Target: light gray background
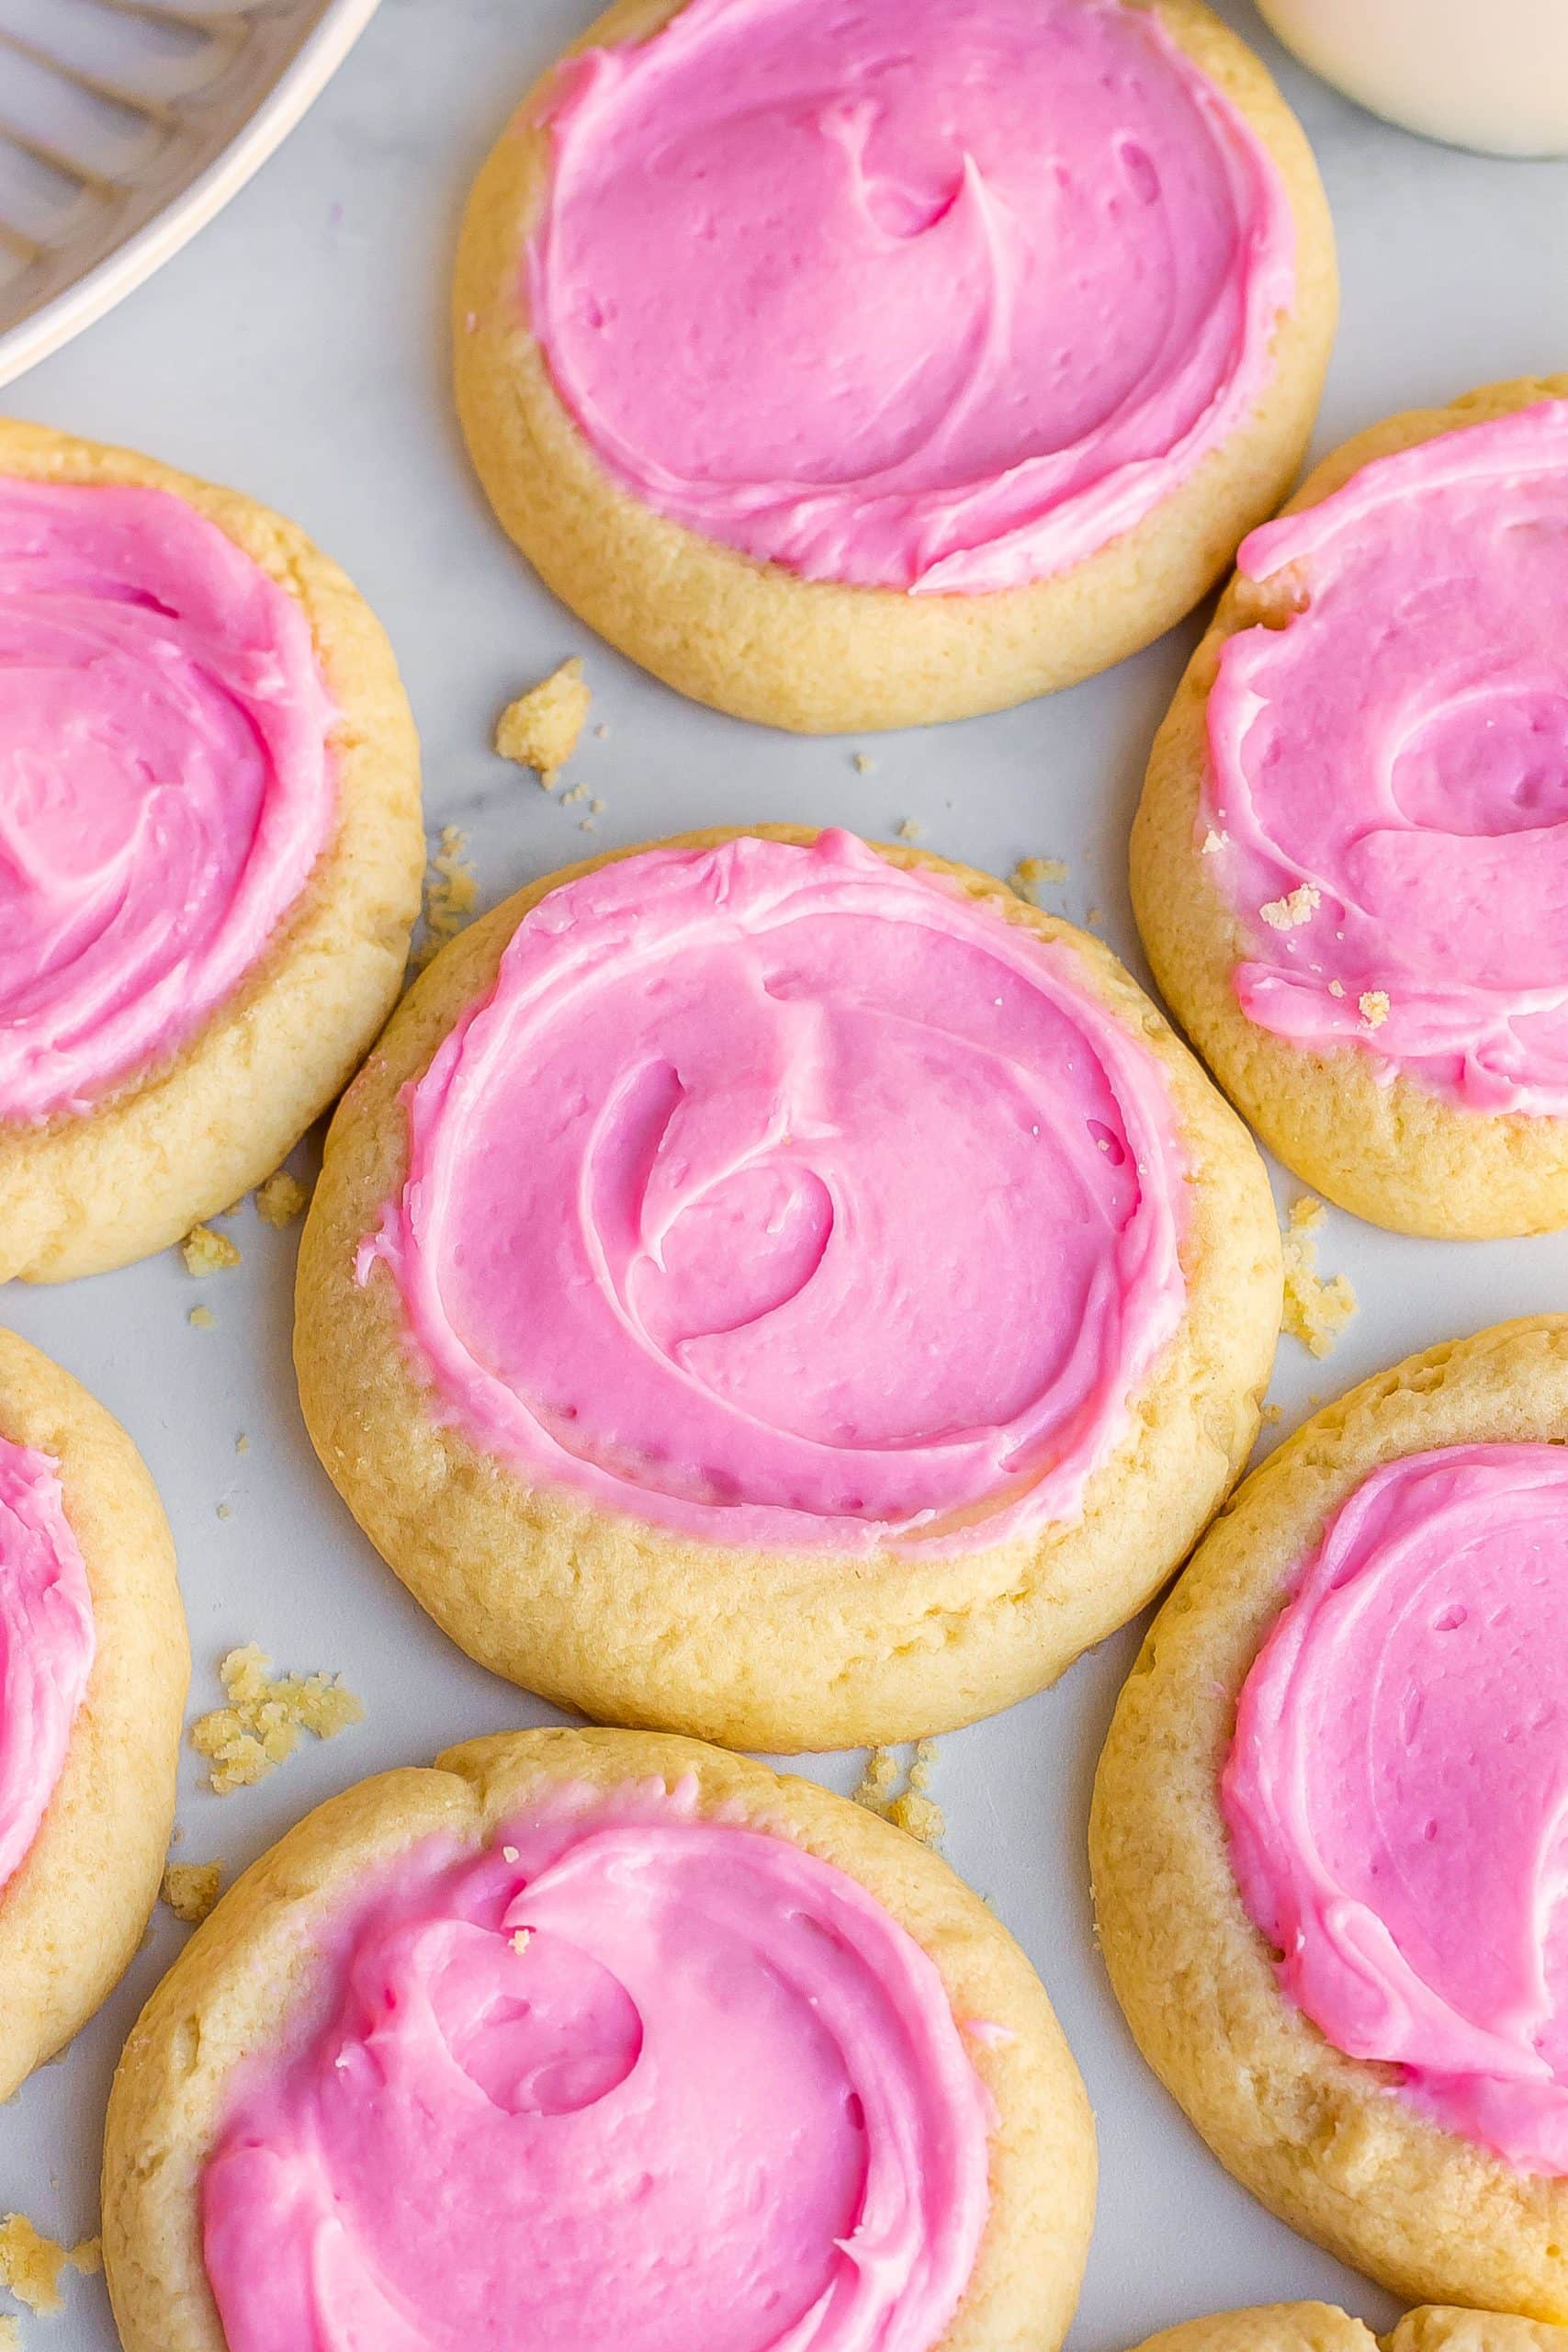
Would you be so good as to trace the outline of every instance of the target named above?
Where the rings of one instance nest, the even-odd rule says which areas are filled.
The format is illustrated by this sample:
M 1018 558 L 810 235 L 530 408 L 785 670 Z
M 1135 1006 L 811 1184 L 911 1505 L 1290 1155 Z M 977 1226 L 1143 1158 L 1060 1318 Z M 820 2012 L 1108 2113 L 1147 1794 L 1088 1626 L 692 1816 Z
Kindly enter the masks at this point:
M 986 721 L 867 741 L 872 771 L 856 773 L 852 741 L 796 741 L 689 707 L 602 648 L 539 588 L 496 529 L 466 466 L 447 397 L 445 321 L 449 254 L 466 184 L 513 101 L 587 17 L 589 0 L 390 0 L 312 114 L 226 214 L 118 311 L 8 390 L 11 412 L 136 447 L 267 500 L 301 522 L 353 573 L 391 631 L 423 736 L 428 820 L 467 829 L 485 905 L 586 851 L 697 824 L 774 818 L 841 822 L 875 836 L 917 817 L 930 846 L 1003 874 L 1026 852 L 1066 858 L 1071 874 L 1053 901 L 1078 920 L 1098 907 L 1106 937 L 1138 968 L 1123 881 L 1124 844 L 1146 746 L 1196 634 L 1193 626 L 1074 693 Z M 181 1857 L 244 1865 L 311 1804 L 355 1779 L 473 1733 L 541 1720 L 547 1711 L 468 1664 L 420 1614 L 362 1540 L 308 1449 L 288 1360 L 294 1234 L 274 1235 L 247 1209 L 231 1220 L 244 1268 L 197 1286 L 173 1253 L 119 1274 L 52 1291 L 12 1289 L 3 1317 L 74 1371 L 124 1421 L 144 1451 L 175 1524 L 196 1657 L 192 1713 L 217 1702 L 216 1659 L 251 1638 L 292 1668 L 340 1668 L 367 1702 L 367 1723 L 330 1746 L 309 1746 L 257 1790 L 214 1800 L 193 1756 L 181 1764 Z M 1102 2178 L 1095 2248 L 1072 2346 L 1112 2352 L 1178 2319 L 1227 2305 L 1321 2293 L 1383 2324 L 1393 2306 L 1265 2214 L 1221 2172 L 1137 2058 L 1109 1994 L 1092 1941 L 1082 1835 L 1094 1757 L 1138 1635 L 1130 1628 L 1041 1699 L 941 1744 L 935 1779 L 953 1865 L 990 1898 L 1044 1976 L 1100 2113 Z M 1419 142 L 1371 119 L 1289 65 L 1241 0 L 1221 7 L 1269 56 L 1315 144 L 1338 225 L 1345 311 L 1317 441 L 1322 449 L 1391 410 L 1447 397 L 1479 381 L 1568 365 L 1568 165 L 1486 162 Z M 1289 1430 L 1308 1406 L 1407 1351 L 1520 1312 L 1568 1305 L 1568 1239 L 1453 1247 L 1391 1239 L 1333 1215 L 1321 1261 L 1354 1278 L 1361 1312 L 1324 1365 L 1282 1341 L 1274 1391 Z M 186 1934 L 160 1908 L 148 1946 L 104 2014 L 0 2116 L 0 2202 L 69 2237 L 96 2228 L 97 2143 L 111 2066 L 132 2018 Z M 585 653 L 606 741 L 588 738 L 572 772 L 608 803 L 595 836 L 488 749 L 498 707 L 569 651 Z M 73 2284 L 66 2315 L 25 2332 L 52 2352 L 107 2352 L 116 2341 L 101 2281 Z M 860 1759 L 835 1757 L 810 1769 L 848 1790 Z M 186 1321 L 198 1297 L 217 1317 L 209 1331 Z

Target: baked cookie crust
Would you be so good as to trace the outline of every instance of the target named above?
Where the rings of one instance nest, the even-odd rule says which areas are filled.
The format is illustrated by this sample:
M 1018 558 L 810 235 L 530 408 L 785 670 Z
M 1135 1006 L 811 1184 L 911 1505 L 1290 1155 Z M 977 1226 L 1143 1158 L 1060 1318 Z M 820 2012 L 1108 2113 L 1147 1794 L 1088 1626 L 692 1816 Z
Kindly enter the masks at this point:
M 1314 2301 L 1235 2310 L 1199 2319 L 1160 2333 L 1137 2348 L 1137 2352 L 1568 2352 L 1568 2332 L 1516 2316 L 1456 2308 L 1425 2307 L 1407 2313 L 1391 2333 L 1380 2339 L 1371 2328 L 1337 2307 Z
M 1247 937 L 1201 850 L 1197 811 L 1207 763 L 1207 704 L 1225 641 L 1277 609 L 1268 586 L 1233 576 L 1154 742 L 1131 843 L 1131 894 L 1140 933 L 1159 991 L 1226 1093 L 1277 1157 L 1319 1193 L 1370 1222 L 1400 1232 L 1442 1238 L 1490 1238 L 1551 1230 L 1568 1223 L 1568 1120 L 1514 1113 L 1490 1115 L 1450 1103 L 1406 1075 L 1381 1083 L 1372 1057 L 1356 1045 L 1314 1053 L 1252 1023 L 1239 1007 L 1231 976 L 1247 951 Z M 1355 436 L 1321 462 L 1283 510 L 1287 514 L 1321 503 L 1372 460 L 1547 399 L 1568 399 L 1568 375 L 1515 379 L 1472 390 L 1445 407 L 1403 413 Z
M 526 315 L 521 256 L 543 210 L 549 169 L 548 134 L 536 121 L 549 76 L 525 96 L 479 175 L 468 202 L 456 265 L 454 320 L 457 402 L 474 464 L 501 523 L 553 592 L 612 644 L 683 694 L 739 717 L 810 734 L 934 723 L 1005 707 L 1096 673 L 1152 640 L 1189 611 L 1222 574 L 1245 532 L 1270 512 L 1296 476 L 1315 415 L 1338 311 L 1332 224 L 1310 147 L 1261 62 L 1200 0 L 1151 0 L 1168 35 L 1237 108 L 1273 161 L 1288 198 L 1296 234 L 1296 299 L 1275 330 L 1271 376 L 1246 422 L 1142 522 L 1070 570 L 1016 590 L 967 595 L 920 595 L 805 580 L 777 564 L 759 562 L 660 515 L 609 476 L 558 396 Z M 645 40 L 677 13 L 682 0 L 619 0 L 567 51 Z
M 1228 1492 L 1253 1443 L 1277 1340 L 1282 1281 L 1279 1234 L 1265 1171 L 1250 1138 L 1133 981 L 1100 941 L 1026 905 L 992 878 L 899 844 L 878 850 L 893 865 L 942 873 L 1038 938 L 1070 948 L 1083 983 L 1154 1056 L 1167 1082 L 1190 1173 L 1182 1259 L 1189 1300 L 1181 1326 L 1134 1402 L 1130 1430 L 1091 1477 L 1080 1519 L 967 1554 L 935 1557 L 763 1552 L 695 1540 L 613 1511 L 561 1487 L 532 1486 L 436 1413 L 395 1280 L 381 1263 L 359 1284 L 355 1254 L 406 1178 L 406 1118 L 399 1101 L 469 1001 L 487 991 L 517 923 L 548 891 L 609 861 L 600 858 L 547 877 L 507 901 L 449 944 L 410 994 L 336 1115 L 300 1250 L 294 1353 L 306 1423 L 322 1463 L 377 1549 L 453 1640 L 500 1675 L 597 1719 L 668 1728 L 773 1753 L 867 1744 L 942 1731 L 1002 1708 L 1055 1679 L 1081 1652 L 1134 1614 L 1173 1571 Z M 703 848 L 734 838 L 736 828 L 681 836 L 675 846 Z M 808 829 L 764 826 L 746 830 L 776 841 L 810 842 Z
M 1413 1357 L 1365 1383 L 1303 1425 L 1238 1490 L 1156 1620 L 1119 1702 L 1097 1776 L 1089 1839 L 1100 1939 L 1112 1986 L 1145 2056 L 1228 2170 L 1284 2221 L 1403 2297 L 1568 2323 L 1568 2181 L 1523 2173 L 1389 2093 L 1399 2071 L 1342 2055 L 1279 1989 L 1270 1949 L 1247 1915 L 1233 1872 L 1218 1789 L 1241 1688 L 1327 1519 L 1379 1464 L 1424 1450 L 1462 1443 L 1568 1440 L 1568 1314 L 1520 1319 Z
M 0 1894 L 0 2099 L 9 2098 L 31 2072 L 62 2048 L 112 1991 L 141 1943 L 160 1884 L 175 1815 L 176 1770 L 190 1659 L 171 1534 L 151 1477 L 126 1431 L 73 1377 L 15 1334 L 0 1329 L 0 1438 L 48 1453 L 59 1464 L 65 1513 L 86 1566 L 95 1625 L 95 1659 L 57 1783 L 32 1846 Z
M 633 1780 L 696 1778 L 699 1810 L 779 1835 L 855 1878 L 933 1959 L 958 2020 L 987 2019 L 1008 2032 L 970 2041 L 971 2057 L 998 2109 L 991 2145 L 990 2214 L 967 2292 L 936 2352 L 1009 2352 L 1020 2343 L 1054 2352 L 1072 2315 L 1093 2216 L 1095 2162 L 1092 2118 L 1077 2069 L 1039 1981 L 1007 1931 L 937 1856 L 866 1812 L 807 1782 L 692 1741 L 628 1731 L 558 1729 L 497 1735 L 448 1750 L 431 1770 L 404 1769 L 363 1782 L 309 1815 L 226 1894 L 149 2002 L 122 2057 L 109 2104 L 103 2182 L 104 2247 L 110 2296 L 126 2352 L 225 2352 L 225 2339 L 202 2264 L 198 2197 L 201 2168 L 218 2136 L 233 2067 L 276 2038 L 279 2020 L 310 1979 L 319 1928 L 373 1870 L 435 1833 L 478 1847 L 546 1784 L 577 1780 L 608 1791 Z
M 303 607 L 337 716 L 331 736 L 338 797 L 334 831 L 288 918 L 241 986 L 171 1057 L 130 1073 L 85 1114 L 62 1114 L 39 1125 L 0 1122 L 0 1280 L 58 1281 L 115 1268 L 164 1248 L 263 1182 L 346 1083 L 398 997 L 425 865 L 417 738 L 394 658 L 379 623 L 344 573 L 293 525 L 239 493 L 203 482 L 144 457 L 32 425 L 0 419 L 0 475 L 60 483 L 133 485 L 173 492 L 207 517 Z

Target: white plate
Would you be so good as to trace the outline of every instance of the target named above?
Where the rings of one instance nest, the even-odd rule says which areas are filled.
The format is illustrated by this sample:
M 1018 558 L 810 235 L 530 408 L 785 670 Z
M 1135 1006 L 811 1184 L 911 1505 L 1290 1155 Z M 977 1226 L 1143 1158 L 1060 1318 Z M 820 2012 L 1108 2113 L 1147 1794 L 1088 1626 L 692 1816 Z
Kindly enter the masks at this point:
M 793 740 L 696 709 L 605 651 L 540 588 L 495 527 L 466 465 L 450 408 L 444 316 L 455 220 L 479 160 L 531 79 L 589 19 L 596 0 L 387 0 L 355 55 L 261 179 L 130 302 L 32 374 L 26 408 L 53 425 L 140 446 L 207 478 L 236 483 L 292 514 L 351 571 L 391 631 L 424 743 L 428 820 L 467 831 L 484 905 L 585 853 L 688 827 L 774 817 L 884 835 L 912 815 L 931 848 L 1003 874 L 1026 852 L 1066 858 L 1071 871 L 1052 901 L 1078 920 L 1096 908 L 1106 938 L 1140 969 L 1124 885 L 1127 832 L 1146 749 L 1193 640 L 1192 624 L 1084 687 L 993 719 L 864 741 Z M 196 1658 L 192 1712 L 217 1702 L 216 1660 L 230 1645 L 255 1638 L 293 1668 L 340 1668 L 367 1702 L 366 1724 L 226 1800 L 202 1792 L 197 1758 L 181 1760 L 182 1855 L 243 1867 L 308 1807 L 364 1775 L 549 1712 L 468 1662 L 415 1607 L 361 1538 L 308 1448 L 288 1356 L 294 1233 L 273 1234 L 247 1209 L 231 1222 L 244 1265 L 197 1286 L 172 1252 L 121 1273 L 54 1290 L 0 1291 L 0 1318 L 58 1357 L 119 1416 L 143 1448 L 173 1520 Z M 1173 2321 L 1240 2303 L 1325 2294 L 1386 2325 L 1394 2304 L 1264 2212 L 1213 2160 L 1131 2046 L 1093 1944 L 1083 1838 L 1090 1774 L 1137 1633 L 1129 1628 L 1041 1698 L 939 1744 L 935 1792 L 948 1813 L 947 1857 L 1019 1936 L 1055 2002 L 1099 2111 L 1102 2168 L 1096 2239 L 1070 2352 L 1118 2352 Z M 1322 451 L 1382 414 L 1568 357 L 1568 164 L 1504 164 L 1417 142 L 1359 113 L 1286 62 L 1243 0 L 1217 2 L 1276 69 L 1317 151 L 1338 225 L 1346 306 L 1316 445 Z M 1310 1406 L 1409 1351 L 1514 1314 L 1568 1304 L 1568 1239 L 1448 1246 L 1392 1238 L 1335 1213 L 1321 1245 L 1324 1269 L 1352 1276 L 1361 1309 L 1325 1363 L 1284 1341 L 1272 1390 L 1290 1430 Z M 0 2212 L 18 2207 L 58 2233 L 96 2227 L 97 2145 L 110 2068 L 138 2009 L 187 1934 L 160 1907 L 148 1945 L 103 2015 L 0 2116 Z M 596 699 L 573 775 L 607 802 L 595 831 L 488 747 L 502 705 L 567 653 L 582 652 Z M 101 2280 L 71 2281 L 63 2316 L 26 2328 L 28 2352 L 116 2352 Z M 853 1786 L 861 1759 L 840 1755 L 807 1768 L 840 1790 Z M 186 1320 L 197 1298 L 213 1309 L 210 1330 Z
M 9 380 L 96 319 L 160 266 L 223 206 L 277 145 L 328 80 L 373 13 L 378 0 L 0 0 L 0 384 Z

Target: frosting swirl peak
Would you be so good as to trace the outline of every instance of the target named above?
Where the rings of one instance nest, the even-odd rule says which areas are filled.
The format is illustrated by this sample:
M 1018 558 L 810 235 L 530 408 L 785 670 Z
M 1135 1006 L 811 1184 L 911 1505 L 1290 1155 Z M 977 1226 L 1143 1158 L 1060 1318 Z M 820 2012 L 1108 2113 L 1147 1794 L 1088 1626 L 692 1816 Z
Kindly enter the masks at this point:
M 842 832 L 804 847 L 744 836 L 706 850 L 654 849 L 600 867 L 541 899 L 514 931 L 491 992 L 463 1013 L 409 1095 L 408 1178 L 359 1260 L 390 1261 L 417 1340 L 448 1407 L 480 1443 L 534 1476 L 667 1526 L 731 1543 L 866 1552 L 900 1540 L 975 1547 L 1077 1515 L 1089 1477 L 1122 1435 L 1131 1401 L 1181 1319 L 1184 1168 L 1163 1072 L 1147 1046 L 1091 992 L 1075 957 L 932 875 L 899 869 Z
M 1246 1681 L 1221 1792 L 1238 1883 L 1248 1915 L 1279 1952 L 1282 1986 L 1340 2051 L 1402 2067 L 1404 2090 L 1444 2126 L 1492 2148 L 1522 2170 L 1568 2176 L 1568 1447 L 1525 1442 L 1464 1445 L 1404 1457 L 1371 1473 L 1336 1513 Z
M 29 1122 L 89 1108 L 107 1088 L 184 1043 L 242 982 L 298 897 L 332 828 L 335 786 L 326 741 L 332 713 L 305 615 L 291 596 L 209 519 L 172 492 L 118 484 L 75 485 L 0 476 L 0 1121 Z
M 1071 566 L 1141 520 L 1241 423 L 1268 378 L 1273 325 L 1294 293 L 1294 227 L 1276 168 L 1226 96 L 1168 38 L 1155 9 L 1092 0 L 691 0 L 646 42 L 592 51 L 562 69 L 548 106 L 553 166 L 543 217 L 527 254 L 528 313 L 559 396 L 606 469 L 648 504 L 705 536 L 813 578 L 926 592 L 970 593 L 1012 588 Z

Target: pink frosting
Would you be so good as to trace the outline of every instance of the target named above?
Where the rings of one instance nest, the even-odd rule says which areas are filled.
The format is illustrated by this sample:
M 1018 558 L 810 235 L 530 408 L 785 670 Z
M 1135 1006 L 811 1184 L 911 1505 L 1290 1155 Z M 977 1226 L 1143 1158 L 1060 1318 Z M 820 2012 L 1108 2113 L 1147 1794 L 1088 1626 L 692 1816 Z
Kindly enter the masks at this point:
M 0 1888 L 14 1875 L 32 1844 L 62 1771 L 73 1725 L 86 1688 L 95 1653 L 95 1635 L 88 1577 L 79 1547 L 66 1518 L 57 1465 L 48 1455 L 0 1437 Z
M 943 881 L 897 869 L 849 835 L 830 831 L 807 849 L 745 837 L 714 849 L 647 851 L 554 890 L 513 933 L 493 989 L 464 1013 L 409 1096 L 409 1178 L 359 1260 L 392 1264 L 419 1349 L 450 1411 L 479 1442 L 523 1471 L 663 1525 L 729 1542 L 866 1552 L 897 1538 L 976 1547 L 1072 1516 L 1185 1306 L 1179 1252 L 1185 1174 L 1163 1074 L 1145 1046 L 1089 994 L 1072 950 L 1045 944 Z
M 1247 1680 L 1221 1792 L 1247 1912 L 1278 1951 L 1283 1988 L 1341 2052 L 1404 2068 L 1403 2093 L 1446 2128 L 1486 2145 L 1524 2171 L 1568 2175 L 1568 1448 L 1546 1443 L 1476 1444 L 1409 1456 L 1372 1473 L 1337 1512 Z
M 21 1122 L 87 1109 L 107 1086 L 177 1048 L 242 982 L 300 890 L 331 828 L 335 793 L 326 739 L 332 714 L 301 607 L 216 526 L 172 492 L 121 486 L 70 486 L 0 477 L 0 1120 Z
M 693 0 L 642 45 L 593 51 L 561 70 L 548 103 L 554 164 L 543 219 L 527 254 L 528 313 L 560 397 L 604 465 L 647 503 L 702 534 L 811 577 L 934 593 L 1012 588 L 1076 563 L 1140 521 L 1239 425 L 1269 376 L 1272 328 L 1294 295 L 1294 228 L 1275 167 L 1228 100 L 1170 41 L 1153 9 L 1093 0 Z
M 1209 861 L 1248 933 L 1248 953 L 1234 976 L 1240 1004 L 1253 1023 L 1314 1050 L 1354 1044 L 1385 1080 L 1401 1071 L 1449 1100 L 1480 1111 L 1568 1114 L 1568 648 L 1561 619 L 1568 594 L 1568 401 L 1549 401 L 1437 438 L 1366 466 L 1331 498 L 1253 533 L 1239 553 L 1247 578 L 1278 581 L 1299 607 L 1282 627 L 1254 626 L 1226 642 L 1208 707 L 1210 764 L 1200 822 L 1224 842 Z M 1258 916 L 1266 905 L 1286 913 L 1287 928 Z
M 202 2182 L 205 2258 L 231 2352 L 928 2352 L 944 2332 L 971 2274 L 987 2212 L 988 2099 L 964 2050 L 934 1963 L 856 1882 L 778 1837 L 697 1816 L 690 1783 L 556 1791 L 478 1857 L 435 1839 L 389 1871 L 330 1939 L 309 2016 L 290 2021 L 286 2047 L 246 2066 Z

